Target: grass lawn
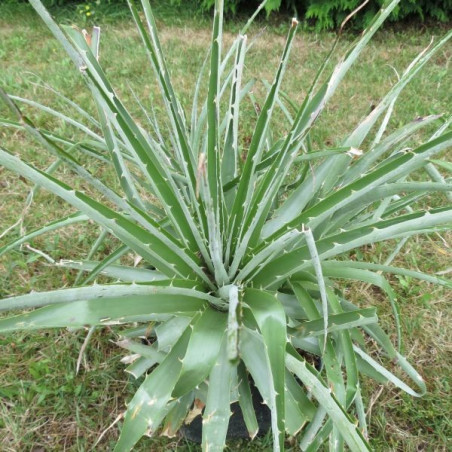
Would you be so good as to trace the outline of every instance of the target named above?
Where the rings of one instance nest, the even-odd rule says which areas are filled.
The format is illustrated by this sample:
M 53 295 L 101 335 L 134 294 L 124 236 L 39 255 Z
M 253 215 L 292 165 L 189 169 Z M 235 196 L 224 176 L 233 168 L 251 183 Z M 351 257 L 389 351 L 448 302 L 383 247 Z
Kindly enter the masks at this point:
M 75 366 L 86 332 L 54 331 L 0 336 L 0 450 L 5 452 L 111 450 L 118 435 L 118 424 L 107 430 L 123 410 L 137 385 L 123 371 L 120 349 L 111 342 L 118 338 L 113 329 L 106 328 L 96 331 L 85 354 L 80 373 L 76 375 Z M 370 407 L 368 413 L 373 449 L 380 451 L 450 451 L 452 434 L 450 386 L 452 369 L 450 293 L 438 287 L 401 277 L 392 281 L 400 303 L 405 353 L 427 382 L 428 393 L 423 399 L 414 399 L 390 387 L 370 382 L 364 388 Z M 29 9 L 0 6 L 0 84 L 9 93 L 35 100 L 64 111 L 68 109 L 56 95 L 37 85 L 46 83 L 93 111 L 87 91 L 69 59 L 37 17 Z M 431 37 L 444 34 L 445 28 L 387 29 L 378 33 L 344 81 L 320 120 L 313 141 L 316 148 L 336 146 L 387 90 L 416 55 L 429 44 Z M 56 259 L 80 259 L 85 256 L 99 231 L 92 224 L 68 228 L 42 237 L 0 258 L 0 297 L 72 285 L 76 272 L 53 267 L 41 254 Z M 132 92 L 147 105 L 154 104 L 157 114 L 162 110 L 156 84 L 132 21 L 123 17 L 102 27 L 100 62 L 137 119 L 143 118 Z M 176 16 L 168 7 L 160 10 L 160 33 L 174 82 L 183 104 L 189 105 L 197 73 L 205 57 L 210 35 L 209 21 Z M 24 208 L 31 186 L 0 167 L 0 247 L 13 239 L 71 211 L 67 204 L 43 191 L 37 191 L 30 206 Z M 393 129 L 420 116 L 443 113 L 451 114 L 452 97 L 451 44 L 433 58 L 401 95 L 390 124 Z M 334 39 L 331 33 L 318 34 L 301 31 L 296 40 L 283 87 L 297 103 L 301 102 L 321 60 L 327 54 Z M 284 42 L 285 18 L 277 18 L 269 26 L 255 25 L 250 32 L 250 41 L 255 40 L 247 59 L 245 78 L 272 79 Z M 431 273 L 445 270 L 451 263 L 451 234 L 416 237 L 407 242 L 396 261 L 398 265 Z M 23 133 L 14 129 L 0 127 L 0 143 L 41 168 L 47 168 L 53 160 Z M 357 300 L 378 305 L 380 318 L 388 331 L 395 334 L 389 304 L 377 289 L 350 284 L 349 290 Z M 180 438 L 162 439 L 143 439 L 136 450 L 199 450 Z M 23 110 L 37 124 L 62 135 L 75 134 L 60 121 L 28 105 Z M 363 248 L 361 259 L 381 263 L 393 250 L 394 243 Z M 247 107 L 240 130 L 243 148 L 247 145 L 255 119 L 252 104 Z M 271 449 L 271 439 L 265 438 L 253 442 L 232 444 L 230 449 L 263 451 Z M 111 178 L 97 162 L 86 163 L 98 177 Z M 231 43 L 239 24 L 227 24 L 226 43 Z M 111 237 L 98 252 L 106 254 L 114 250 L 115 240 Z M 259 82 L 253 92 L 262 101 L 265 89 Z M 75 177 L 62 166 L 57 173 L 62 179 Z M 353 37 L 346 35 L 339 45 L 339 55 Z M 0 105 L 0 117 L 10 117 L 5 108 Z M 429 200 L 435 206 L 445 202 L 443 198 Z M 99 445 L 92 447 L 103 433 Z

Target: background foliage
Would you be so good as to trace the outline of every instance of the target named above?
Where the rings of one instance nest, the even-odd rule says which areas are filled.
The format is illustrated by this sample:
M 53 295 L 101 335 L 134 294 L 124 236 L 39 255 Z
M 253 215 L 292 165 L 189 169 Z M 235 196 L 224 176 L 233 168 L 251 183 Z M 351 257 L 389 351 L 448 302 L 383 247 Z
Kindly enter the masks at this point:
M 363 0 L 268 0 L 266 7 L 267 13 L 277 10 L 293 10 L 301 17 L 308 19 L 315 19 L 317 27 L 322 29 L 333 28 L 339 25 L 344 19 L 349 14 L 356 8 L 363 3 Z M 397 7 L 390 17 L 390 20 L 396 21 L 415 17 L 422 20 L 430 18 L 442 21 L 447 21 L 451 19 L 452 4 L 452 0 L 405 0 Z M 355 20 L 356 27 L 368 23 L 383 4 L 383 0 L 370 0 L 358 15 Z M 243 8 L 247 8 L 254 4 L 258 4 L 258 1 L 233 0 L 226 1 L 227 7 L 232 12 L 236 12 Z M 195 3 L 200 3 L 202 8 L 210 8 L 214 5 L 214 0 L 203 0 Z M 183 0 L 175 0 L 179 3 L 183 3 Z
M 337 28 L 346 17 L 364 1 L 362 0 L 268 0 L 266 7 L 267 15 L 276 11 L 293 14 L 305 19 L 307 25 L 314 26 L 316 30 Z M 444 22 L 452 21 L 452 0 L 404 0 L 394 11 L 388 19 L 393 22 L 412 20 L 423 22 L 429 20 Z M 123 9 L 127 10 L 126 0 L 87 0 L 82 2 L 71 0 L 46 0 L 42 3 L 51 8 L 66 6 L 76 10 L 85 19 L 91 19 L 106 15 L 117 15 L 119 11 Z M 382 5 L 384 0 L 371 0 L 364 7 L 353 19 L 352 23 L 355 28 L 365 27 Z M 261 2 L 260 0 L 225 0 L 225 10 L 231 14 L 247 13 L 254 10 Z M 211 10 L 214 4 L 214 0 L 169 0 L 170 5 L 194 9 L 201 13 Z M 0 3 L 13 3 L 22 0 L 0 0 Z M 156 7 L 161 2 L 155 1 Z

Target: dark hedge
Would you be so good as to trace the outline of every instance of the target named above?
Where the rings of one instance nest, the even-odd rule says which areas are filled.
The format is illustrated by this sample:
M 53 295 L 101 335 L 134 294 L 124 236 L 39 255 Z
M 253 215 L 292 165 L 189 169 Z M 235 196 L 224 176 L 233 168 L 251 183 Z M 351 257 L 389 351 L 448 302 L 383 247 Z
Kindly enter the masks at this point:
M 274 11 L 293 14 L 302 20 L 318 29 L 333 29 L 338 27 L 347 15 L 360 5 L 364 0 L 268 0 L 266 6 L 267 15 Z M 432 20 L 442 22 L 448 22 L 452 20 L 452 0 L 402 0 L 388 20 L 392 21 L 413 20 L 419 21 Z M 83 1 L 63 0 L 43 0 L 44 4 L 49 7 L 74 6 L 79 8 L 83 5 L 89 5 L 100 13 L 107 11 L 113 6 L 126 5 L 126 0 L 87 0 Z M 352 19 L 351 24 L 358 29 L 364 27 L 378 10 L 385 0 L 372 0 Z M 260 4 L 260 0 L 225 0 L 225 9 L 228 14 L 248 13 Z M 199 12 L 210 10 L 213 6 L 216 0 L 165 0 L 167 4 L 182 7 L 196 8 Z M 0 3 L 6 3 L 23 2 L 23 0 L 0 0 Z M 161 4 L 162 0 L 151 0 L 151 4 Z

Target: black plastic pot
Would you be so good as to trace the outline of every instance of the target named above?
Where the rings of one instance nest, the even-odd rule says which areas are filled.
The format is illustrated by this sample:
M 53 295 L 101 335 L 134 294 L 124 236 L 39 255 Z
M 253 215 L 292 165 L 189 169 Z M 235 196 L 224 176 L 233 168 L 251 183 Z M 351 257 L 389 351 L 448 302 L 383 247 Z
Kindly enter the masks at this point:
M 253 404 L 259 428 L 257 436 L 264 436 L 271 429 L 271 412 L 267 405 L 263 405 L 263 400 L 259 392 L 254 385 L 250 385 L 253 400 Z M 231 410 L 232 414 L 229 421 L 227 436 L 227 440 L 236 439 L 249 438 L 249 434 L 246 427 L 238 401 L 231 405 Z M 180 432 L 184 437 L 190 441 L 197 443 L 202 443 L 202 414 L 196 416 L 190 424 L 181 427 Z

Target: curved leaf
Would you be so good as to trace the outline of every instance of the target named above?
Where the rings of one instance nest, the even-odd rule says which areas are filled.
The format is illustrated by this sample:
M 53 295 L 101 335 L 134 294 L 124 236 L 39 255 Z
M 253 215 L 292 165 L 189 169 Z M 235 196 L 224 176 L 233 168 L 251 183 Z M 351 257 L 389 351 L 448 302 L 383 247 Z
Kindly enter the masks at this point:
M 121 265 L 107 264 L 99 273 L 105 276 L 119 280 L 123 282 L 149 282 L 159 280 L 167 280 L 166 276 L 159 272 L 154 270 L 150 270 L 145 268 L 131 267 Z M 80 261 L 62 260 L 57 263 L 57 266 L 66 268 L 77 269 L 86 272 L 91 272 L 98 267 L 99 262 L 93 261 Z
M 10 332 L 20 330 L 31 330 L 49 328 L 61 328 L 65 327 L 76 328 L 98 325 L 111 325 L 137 322 L 162 321 L 174 315 L 191 316 L 205 307 L 205 301 L 195 297 L 186 297 L 165 293 L 158 293 L 145 295 L 136 295 L 132 297 L 111 297 L 107 298 L 77 301 L 49 306 L 27 313 L 0 320 L 0 332 Z
M 44 226 L 20 237 L 6 245 L 0 248 L 0 257 L 4 254 L 18 246 L 29 241 L 34 238 L 43 234 L 74 224 L 81 222 L 87 221 L 89 218 L 85 215 L 78 212 L 61 219 L 59 219 Z
M 181 360 L 184 356 L 190 336 L 190 327 L 187 327 L 184 333 L 158 367 L 151 373 L 146 378 L 134 396 L 128 407 L 120 436 L 114 450 L 116 452 L 129 452 L 138 441 L 144 434 L 153 435 L 158 428 L 167 413 L 167 405 L 170 400 L 173 389 L 178 380 L 182 364 Z
M 203 416 L 202 441 L 203 450 L 215 452 L 220 452 L 224 450 L 229 421 L 231 413 L 230 407 L 231 401 L 231 391 L 234 377 L 236 373 L 236 366 L 227 358 L 227 340 L 226 335 L 224 335 L 217 361 L 212 368 L 209 378 L 208 390 L 205 410 Z
M 217 310 L 207 307 L 201 314 L 198 320 L 192 326 L 192 332 L 185 356 L 182 361 L 182 367 L 179 380 L 173 391 L 173 397 L 179 398 L 192 390 L 205 380 L 214 364 L 219 358 L 220 349 L 223 337 L 226 329 L 227 315 Z
M 286 364 L 289 370 L 295 374 L 306 386 L 328 414 L 344 438 L 351 450 L 356 452 L 371 451 L 370 447 L 359 430 L 356 425 L 352 423 L 350 419 L 329 389 L 325 387 L 315 374 L 311 368 L 294 352 L 286 354 Z
M 37 307 L 54 304 L 76 302 L 82 300 L 102 300 L 102 299 L 128 297 L 161 295 L 166 297 L 194 299 L 216 302 L 215 298 L 203 292 L 196 290 L 196 283 L 185 280 L 181 281 L 173 280 L 169 285 L 168 282 L 159 285 L 159 281 L 146 284 L 142 283 L 138 284 L 116 284 L 98 285 L 76 288 L 63 289 L 45 292 L 33 292 L 29 294 L 7 298 L 0 300 L 0 311 L 16 309 L 24 309 Z
M 285 414 L 285 352 L 287 339 L 286 326 L 286 319 L 284 310 L 276 297 L 272 294 L 267 292 L 254 289 L 246 289 L 244 292 L 243 302 L 248 306 L 260 329 L 265 346 L 265 350 L 269 365 L 270 375 L 270 388 L 272 419 L 272 427 L 275 451 L 284 450 Z

